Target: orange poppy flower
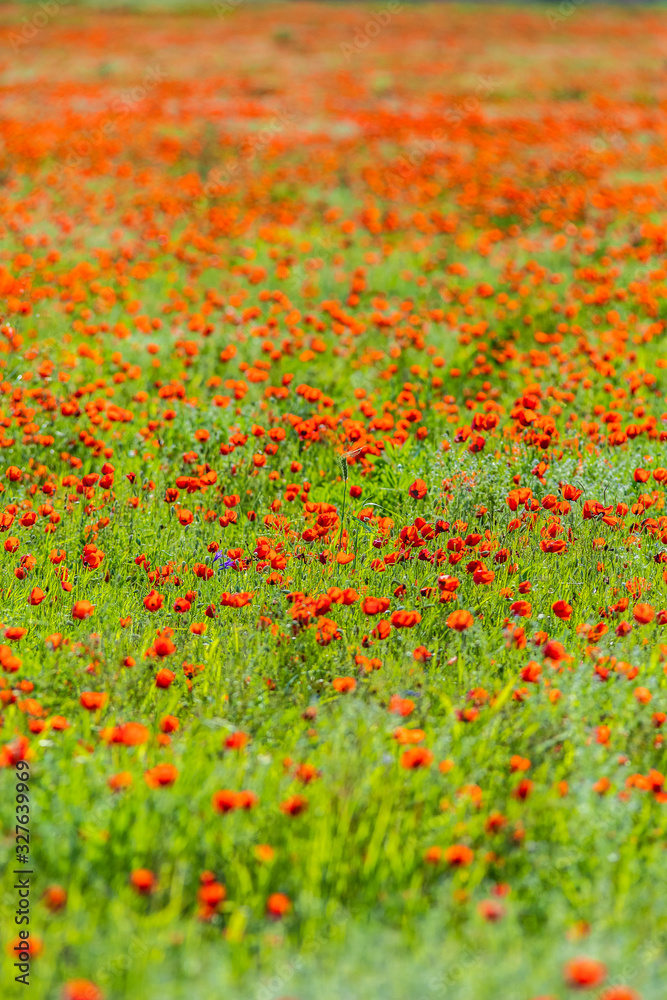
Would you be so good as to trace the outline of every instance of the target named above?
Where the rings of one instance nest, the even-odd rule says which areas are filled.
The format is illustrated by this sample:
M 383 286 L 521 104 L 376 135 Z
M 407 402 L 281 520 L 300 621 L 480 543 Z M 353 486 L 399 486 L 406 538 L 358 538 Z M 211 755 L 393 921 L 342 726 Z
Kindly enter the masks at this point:
M 112 738 L 112 742 L 121 743 L 127 746 L 133 746 L 142 745 L 147 742 L 150 737 L 150 732 L 145 726 L 139 723 L 127 723 L 117 727 Z
M 286 915 L 291 910 L 292 906 L 290 899 L 287 895 L 278 892 L 271 895 L 267 900 L 266 909 L 268 915 L 275 919 L 280 919 Z
M 224 744 L 227 749 L 234 749 L 241 750 L 246 746 L 249 740 L 249 736 L 245 733 L 239 730 L 236 731 L 225 738 Z
M 564 659 L 567 655 L 563 646 L 560 642 L 553 640 L 549 640 L 543 644 L 543 653 L 546 658 L 556 661 Z
M 488 899 L 480 902 L 477 908 L 481 917 L 489 922 L 496 922 L 503 918 L 506 912 L 505 907 L 497 900 Z
M 108 700 L 108 694 L 103 692 L 85 691 L 81 693 L 80 699 L 80 703 L 82 707 L 90 711 L 95 711 L 103 708 Z
M 77 602 L 73 605 L 71 614 L 74 619 L 83 620 L 88 618 L 95 612 L 95 605 L 86 600 L 82 600 Z
M 345 676 L 347 677 L 337 677 L 332 681 L 332 685 L 337 692 L 344 693 L 355 690 L 357 683 L 353 677 Z
M 405 769 L 417 769 L 429 767 L 433 761 L 434 757 L 433 753 L 425 748 L 421 747 L 412 747 L 404 752 L 401 757 L 401 766 Z
M 389 599 L 385 598 L 366 597 L 361 606 L 361 609 L 363 613 L 369 616 L 374 616 L 382 613 L 389 609 L 390 603 Z
M 636 622 L 640 624 L 648 624 L 654 619 L 655 615 L 654 609 L 651 604 L 644 603 L 635 604 L 633 611 L 633 616 Z
M 413 651 L 413 658 L 418 662 L 426 662 L 432 658 L 433 654 L 427 650 L 426 646 L 417 646 Z
M 133 782 L 133 777 L 131 773 L 126 771 L 110 776 L 107 782 L 108 786 L 114 791 L 118 791 L 131 786 Z
M 159 635 L 156 639 L 152 648 L 154 655 L 160 658 L 164 658 L 171 655 L 175 652 L 176 647 L 169 636 L 163 635 Z
M 527 665 L 523 667 L 520 673 L 521 679 L 526 682 L 534 683 L 538 683 L 542 672 L 542 669 L 538 663 L 534 661 L 530 661 Z
M 393 736 L 396 741 L 402 745 L 419 743 L 426 738 L 426 734 L 424 730 L 420 729 L 411 729 L 404 727 L 397 727 L 394 731 Z
M 154 890 L 156 881 L 155 876 L 149 869 L 135 869 L 131 874 L 130 879 L 130 883 L 135 890 L 142 894 L 149 894 Z
M 427 485 L 423 479 L 416 479 L 410 486 L 408 492 L 413 499 L 423 499 L 426 495 L 428 491 Z
M 21 960 L 20 952 L 28 956 L 31 961 L 39 956 L 43 951 L 44 946 L 42 940 L 34 934 L 27 938 L 23 938 L 18 937 L 9 941 L 6 948 L 8 955 L 17 960 Z
M 520 801 L 525 801 L 531 794 L 533 787 L 533 782 L 529 779 L 526 778 L 521 780 L 514 790 L 512 792 L 512 797 Z
M 155 686 L 162 689 L 168 688 L 172 684 L 176 677 L 175 673 L 166 668 L 162 668 L 156 675 L 155 680 Z
M 308 810 L 308 801 L 305 797 L 298 795 L 293 795 L 286 800 L 280 803 L 280 808 L 283 813 L 290 816 L 297 816 Z
M 236 792 L 231 790 L 221 790 L 214 793 L 212 799 L 212 803 L 214 810 L 223 814 L 230 812 L 236 809 L 238 804 L 238 796 Z
M 179 772 L 175 766 L 171 764 L 160 764 L 145 772 L 145 781 L 151 788 L 155 788 L 172 785 L 177 779 Z
M 62 995 L 62 1000 L 104 1000 L 104 996 L 102 992 L 93 982 L 83 979 L 77 979 L 68 981 L 63 988 Z
M 461 632 L 465 631 L 473 625 L 474 619 L 470 612 L 463 610 L 458 610 L 451 613 L 448 617 L 446 621 L 447 626 L 451 629 Z
M 410 699 L 400 697 L 399 695 L 393 695 L 389 701 L 388 710 L 394 714 L 398 714 L 404 717 L 410 715 L 415 708 L 415 702 Z
M 19 641 L 26 635 L 28 631 L 26 628 L 16 627 L 10 627 L 5 630 L 4 637 L 9 641 Z
M 391 619 L 391 624 L 396 628 L 411 628 L 418 624 L 421 621 L 422 617 L 420 613 L 416 611 L 410 611 L 400 610 L 393 613 Z
M 573 610 L 572 606 L 563 600 L 558 600 L 552 605 L 552 609 L 555 615 L 560 619 L 566 621 L 572 617 Z
M 567 985 L 573 988 L 590 988 L 600 985 L 606 977 L 607 972 L 606 968 L 601 962 L 587 958 L 576 958 L 567 963 L 564 970 L 564 977 Z
M 474 854 L 472 850 L 465 845 L 459 844 L 454 844 L 444 850 L 444 860 L 452 867 L 465 867 L 471 864 L 474 858 Z
M 68 898 L 66 890 L 62 887 L 58 885 L 53 885 L 44 890 L 42 898 L 47 908 L 53 912 L 57 912 L 65 907 Z

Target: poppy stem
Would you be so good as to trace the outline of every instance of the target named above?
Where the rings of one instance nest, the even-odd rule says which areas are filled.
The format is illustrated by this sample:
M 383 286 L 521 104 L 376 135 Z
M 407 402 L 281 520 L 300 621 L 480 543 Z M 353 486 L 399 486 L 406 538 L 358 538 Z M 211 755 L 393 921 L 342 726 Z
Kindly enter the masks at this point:
M 340 551 L 342 544 L 342 539 L 344 527 L 344 521 L 347 496 L 347 491 L 346 486 L 348 478 L 348 465 L 346 456 L 341 456 L 340 463 L 344 485 L 344 491 L 341 518 L 341 525 L 338 543 L 338 551 Z

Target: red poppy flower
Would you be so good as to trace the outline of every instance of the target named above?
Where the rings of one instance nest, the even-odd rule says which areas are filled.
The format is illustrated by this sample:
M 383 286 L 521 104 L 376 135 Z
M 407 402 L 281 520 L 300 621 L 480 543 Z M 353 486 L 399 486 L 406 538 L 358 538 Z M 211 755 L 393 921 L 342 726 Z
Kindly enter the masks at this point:
M 332 685 L 337 692 L 342 693 L 350 692 L 355 690 L 357 683 L 353 677 L 345 676 L 347 677 L 337 677 L 332 681 Z
M 366 597 L 361 606 L 361 609 L 363 613 L 369 616 L 377 615 L 388 610 L 390 603 L 389 599 L 384 598 Z
M 146 609 L 151 612 L 155 612 L 161 608 L 164 602 L 164 595 L 159 594 L 154 589 L 144 598 L 143 603 Z
M 174 681 L 176 676 L 174 672 L 166 668 L 163 668 L 156 673 L 155 682 L 156 687 L 164 689 L 169 687 Z
M 451 629 L 461 632 L 465 631 L 472 626 L 474 622 L 474 618 L 468 611 L 462 610 L 458 610 L 451 613 L 448 617 L 446 621 L 447 626 Z
M 42 940 L 34 935 L 32 935 L 28 938 L 23 938 L 17 937 L 9 941 L 6 948 L 8 955 L 14 959 L 20 961 L 21 957 L 18 953 L 21 952 L 28 955 L 30 960 L 34 959 L 42 953 L 44 948 Z
M 465 845 L 459 844 L 455 844 L 445 849 L 444 854 L 444 860 L 452 867 L 465 867 L 472 863 L 474 856 L 473 851 Z
M 266 910 L 268 915 L 275 919 L 280 919 L 286 915 L 291 909 L 292 905 L 289 897 L 282 893 L 274 893 L 267 899 Z
M 58 885 L 54 885 L 47 888 L 42 895 L 42 899 L 47 908 L 53 912 L 57 912 L 64 908 L 67 902 L 67 893 L 65 889 Z
M 79 620 L 83 620 L 90 617 L 94 612 L 95 606 L 86 600 L 82 600 L 75 603 L 72 608 L 72 617 Z
M 237 792 L 230 790 L 221 790 L 214 793 L 212 797 L 212 804 L 215 811 L 225 814 L 234 810 L 237 808 Z
M 393 713 L 398 714 L 404 717 L 410 715 L 415 708 L 415 702 L 407 698 L 403 698 L 398 695 L 393 695 L 390 700 L 388 707 L 388 710 Z
M 552 609 L 555 615 L 562 620 L 566 621 L 571 618 L 573 611 L 572 606 L 563 600 L 558 600 L 552 605 Z
M 177 780 L 179 772 L 175 766 L 171 764 L 160 764 L 145 772 L 144 776 L 147 784 L 152 788 L 156 788 L 171 785 Z
M 134 870 L 131 874 L 130 878 L 130 882 L 133 888 L 138 892 L 142 894 L 149 894 L 153 891 L 156 882 L 155 875 L 148 869 L 143 868 Z
M 132 785 L 133 779 L 131 772 L 125 771 L 111 776 L 108 780 L 107 783 L 109 787 L 113 791 L 119 791 Z
M 121 743 L 127 746 L 133 746 L 142 745 L 148 741 L 150 737 L 150 731 L 143 724 L 130 722 L 117 727 L 114 733 L 112 742 Z
M 308 801 L 305 797 L 298 795 L 293 795 L 286 800 L 280 803 L 280 808 L 283 813 L 290 816 L 297 816 L 304 812 L 308 809 Z
M 227 894 L 226 888 L 215 879 L 211 880 L 207 878 L 198 891 L 197 896 L 199 902 L 209 911 L 215 911 L 226 898 Z M 199 878 L 203 879 L 210 873 L 205 873 Z
M 85 691 L 81 693 L 80 699 L 80 703 L 82 707 L 90 711 L 95 711 L 103 708 L 108 700 L 108 694 L 103 692 L 97 692 Z
M 432 763 L 434 756 L 432 752 L 423 747 L 412 747 L 404 752 L 401 757 L 401 766 L 405 769 L 413 769 L 426 768 Z
M 249 736 L 245 733 L 239 730 L 231 734 L 225 739 L 224 744 L 227 749 L 236 749 L 241 750 L 246 746 L 249 740 Z
M 633 616 L 636 622 L 640 624 L 648 624 L 655 618 L 655 611 L 651 604 L 644 603 L 635 604 L 633 611 Z
M 424 646 L 420 645 L 413 650 L 413 658 L 418 662 L 426 662 L 432 658 L 433 654 Z
M 567 655 L 563 646 L 560 642 L 553 640 L 548 640 L 543 647 L 543 652 L 545 657 L 552 660 L 557 661 L 564 659 Z
M 505 908 L 498 900 L 488 899 L 480 902 L 477 907 L 479 915 L 489 922 L 496 922 L 503 918 L 505 914 Z
M 567 963 L 564 970 L 564 977 L 567 985 L 573 988 L 587 988 L 594 987 L 601 984 L 606 977 L 607 972 L 606 968 L 601 962 L 587 958 L 576 958 Z
M 410 611 L 400 610 L 393 613 L 391 619 L 391 624 L 396 628 L 411 628 L 418 624 L 421 621 L 422 617 L 420 613 L 416 611 Z
M 104 996 L 101 990 L 95 984 L 88 980 L 82 979 L 71 980 L 63 986 L 62 996 L 63 1000 L 104 1000 Z
M 164 635 L 158 635 L 154 643 L 153 650 L 155 655 L 160 658 L 164 658 L 174 653 L 176 649 L 175 645 L 171 640 L 170 636 L 162 634 Z
M 415 499 L 423 499 L 426 495 L 428 491 L 427 485 L 423 479 L 416 479 L 411 485 L 408 491 L 411 497 Z

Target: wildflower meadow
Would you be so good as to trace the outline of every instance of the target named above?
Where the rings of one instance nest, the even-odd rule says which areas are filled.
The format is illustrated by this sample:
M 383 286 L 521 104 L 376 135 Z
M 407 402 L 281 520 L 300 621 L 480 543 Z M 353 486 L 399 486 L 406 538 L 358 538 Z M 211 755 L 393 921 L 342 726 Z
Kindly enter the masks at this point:
M 213 1 L 113 6 L 47 0 L 0 9 L 0 930 L 3 999 L 62 1000 L 663 1000 L 667 994 L 667 362 L 667 10 L 571 2 L 522 6 Z

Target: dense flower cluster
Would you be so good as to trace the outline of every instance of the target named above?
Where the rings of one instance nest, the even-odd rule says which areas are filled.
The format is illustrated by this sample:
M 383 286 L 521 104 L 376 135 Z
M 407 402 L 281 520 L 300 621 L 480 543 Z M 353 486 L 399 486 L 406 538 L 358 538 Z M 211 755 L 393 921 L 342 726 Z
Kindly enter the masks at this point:
M 36 79 L 12 63 L 2 90 L 0 297 L 0 676 L 2 780 L 22 758 L 32 767 L 36 863 L 43 886 L 31 941 L 34 974 L 72 1000 L 170 996 L 156 970 L 173 960 L 175 980 L 193 965 L 180 949 L 220 947 L 242 973 L 259 950 L 341 939 L 356 926 L 427 928 L 435 912 L 460 976 L 443 981 L 447 998 L 510 996 L 493 978 L 494 965 L 540 1000 L 592 989 L 600 1000 L 659 1000 L 649 969 L 661 950 L 633 965 L 647 913 L 662 926 L 667 763 L 667 477 L 665 81 L 646 72 L 640 50 L 658 65 L 667 29 L 663 13 L 578 12 L 567 30 L 536 11 L 489 14 L 483 39 L 474 11 L 407 8 L 367 22 L 359 9 L 295 7 L 278 24 L 273 7 L 209 20 L 59 14 L 33 48 Z M 540 46 L 552 56 L 529 70 L 515 55 Z M 344 907 L 346 932 L 332 923 L 332 904 Z M 2 807 L 3 833 L 13 829 L 8 796 Z M 593 91 L 585 55 L 600 71 Z M 629 958 L 615 974 L 619 940 Z

